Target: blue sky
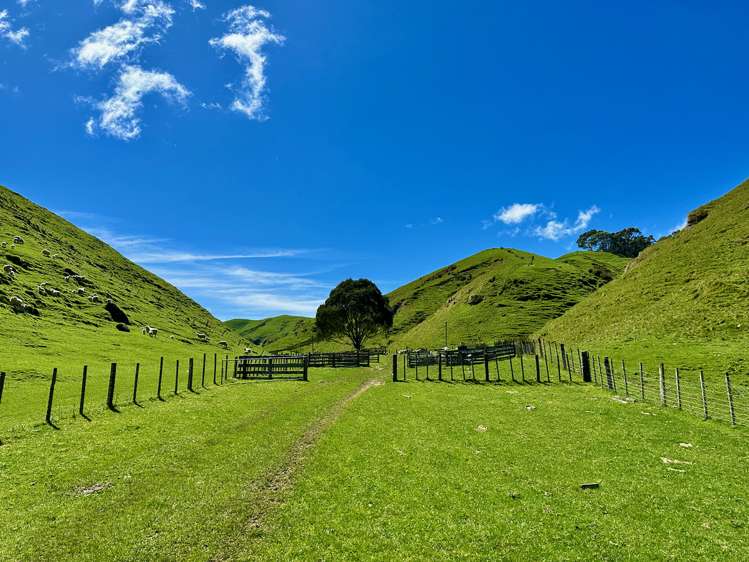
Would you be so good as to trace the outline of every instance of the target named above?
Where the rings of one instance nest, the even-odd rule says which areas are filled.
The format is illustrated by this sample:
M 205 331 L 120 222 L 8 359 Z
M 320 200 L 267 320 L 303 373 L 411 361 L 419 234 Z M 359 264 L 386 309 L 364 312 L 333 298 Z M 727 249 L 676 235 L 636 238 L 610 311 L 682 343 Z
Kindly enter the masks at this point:
M 214 0 L 0 0 L 0 182 L 107 240 L 126 255 L 174 283 L 222 318 L 259 317 L 281 313 L 310 314 L 342 278 L 369 276 L 385 291 L 485 248 L 503 246 L 558 256 L 572 249 L 578 232 L 586 228 L 616 229 L 633 225 L 660 236 L 682 225 L 686 212 L 725 192 L 749 175 L 749 70 L 746 41 L 749 4 L 690 0 L 651 2 L 570 2 L 289 0 L 251 4 Z

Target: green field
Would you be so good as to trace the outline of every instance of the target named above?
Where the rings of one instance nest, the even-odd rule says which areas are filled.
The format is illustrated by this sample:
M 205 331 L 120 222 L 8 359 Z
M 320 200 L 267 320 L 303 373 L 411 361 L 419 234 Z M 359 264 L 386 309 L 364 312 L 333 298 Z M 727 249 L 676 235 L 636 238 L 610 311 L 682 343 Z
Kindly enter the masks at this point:
M 313 371 L 310 382 L 236 383 L 188 395 L 94 416 L 91 422 L 71 419 L 61 422 L 59 431 L 44 427 L 10 437 L 0 449 L 1 560 L 46 560 L 451 559 L 745 559 L 749 553 L 746 460 L 749 456 L 746 430 L 640 402 L 621 404 L 593 385 L 558 384 L 392 383 L 384 366 L 362 370 Z M 580 484 L 600 481 L 600 490 L 581 491 Z

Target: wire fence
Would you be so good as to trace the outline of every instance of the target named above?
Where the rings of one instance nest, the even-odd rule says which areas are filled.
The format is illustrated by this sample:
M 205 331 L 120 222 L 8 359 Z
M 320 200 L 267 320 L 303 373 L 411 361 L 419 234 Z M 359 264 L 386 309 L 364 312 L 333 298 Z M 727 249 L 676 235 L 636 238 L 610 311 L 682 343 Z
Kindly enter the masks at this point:
M 54 427 L 58 421 L 78 417 L 86 419 L 107 410 L 116 412 L 123 406 L 143 407 L 148 401 L 164 401 L 187 394 L 198 394 L 214 386 L 224 385 L 233 380 L 233 362 L 228 355 L 204 355 L 170 360 L 162 358 L 156 363 L 133 362 L 87 365 L 80 368 L 53 368 L 49 374 L 40 372 L 30 373 L 0 372 L 0 431 L 11 433 L 45 423 Z
M 669 368 L 664 364 L 646 366 L 640 362 L 635 364 L 561 343 L 539 340 L 534 342 L 515 342 L 515 354 L 511 356 L 472 355 L 455 362 L 447 360 L 446 350 L 420 350 L 416 352 L 406 350 L 392 357 L 392 374 L 394 382 L 413 381 L 508 383 L 533 384 L 590 383 L 610 392 L 624 401 L 637 401 L 681 410 L 691 415 L 728 423 L 735 426 L 749 426 L 749 384 L 736 384 L 730 374 L 705 373 L 701 370 Z

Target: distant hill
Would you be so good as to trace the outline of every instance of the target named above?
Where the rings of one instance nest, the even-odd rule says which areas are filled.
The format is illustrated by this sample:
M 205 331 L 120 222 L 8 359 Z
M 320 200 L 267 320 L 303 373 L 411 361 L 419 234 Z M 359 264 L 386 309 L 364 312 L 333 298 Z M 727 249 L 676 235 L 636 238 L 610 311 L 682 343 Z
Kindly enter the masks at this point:
M 447 322 L 449 345 L 464 343 L 528 336 L 622 272 L 628 260 L 606 253 L 577 252 L 553 259 L 511 249 L 490 249 L 440 269 L 391 292 L 388 296 L 396 312 L 393 330 L 388 341 L 373 341 L 372 345 L 385 343 L 390 346 L 435 347 L 445 345 L 445 322 Z M 226 323 L 247 339 L 271 349 L 305 349 L 313 346 L 314 320 L 309 318 L 283 316 L 264 320 L 234 320 Z M 340 345 L 317 343 L 314 348 L 341 348 Z
M 438 270 L 397 289 L 388 295 L 396 313 L 392 339 L 397 345 L 413 347 L 426 346 L 433 347 L 445 345 L 445 322 L 449 345 L 528 336 L 603 285 L 617 277 L 623 270 L 628 260 L 606 253 L 577 252 L 553 259 L 513 249 L 490 249 Z
M 548 338 L 623 350 L 638 348 L 638 354 L 645 348 L 667 350 L 661 359 L 678 358 L 693 366 L 710 362 L 730 368 L 736 357 L 743 356 L 744 372 L 749 365 L 749 241 L 749 183 L 745 182 L 724 196 L 691 212 L 687 227 L 657 242 L 629 264 L 624 274 L 545 326 L 538 334 Z
M 313 343 L 314 335 L 314 319 L 296 316 L 283 315 L 262 320 L 254 320 L 236 319 L 225 322 L 228 327 L 234 330 L 247 341 L 271 351 L 291 350 L 309 346 Z
M 192 350 L 221 351 L 218 342 L 225 339 L 234 351 L 243 345 L 242 338 L 225 326 L 206 310 L 170 284 L 128 260 L 109 246 L 63 219 L 4 187 L 0 187 L 0 355 L 0 369 L 9 370 L 26 364 L 30 367 L 40 364 L 40 356 L 59 358 L 62 363 L 75 360 L 76 364 L 92 359 L 103 361 L 167 354 L 179 356 L 190 346 Z M 157 327 L 159 336 L 153 338 L 143 335 L 140 328 L 146 325 Z M 209 344 L 202 343 L 197 336 L 200 331 L 209 337 Z

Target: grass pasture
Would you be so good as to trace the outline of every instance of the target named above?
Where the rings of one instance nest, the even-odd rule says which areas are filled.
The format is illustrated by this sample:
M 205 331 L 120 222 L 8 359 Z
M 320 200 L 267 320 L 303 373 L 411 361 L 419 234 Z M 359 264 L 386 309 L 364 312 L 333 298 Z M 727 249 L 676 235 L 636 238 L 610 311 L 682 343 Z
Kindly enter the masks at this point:
M 66 419 L 58 432 L 43 425 L 11 437 L 0 449 L 0 537 L 0 560 L 257 560 L 616 559 L 742 560 L 749 556 L 749 478 L 746 471 L 749 453 L 746 429 L 697 418 L 653 403 L 620 403 L 594 385 L 555 384 L 488 383 L 471 381 L 437 382 L 389 382 L 387 363 L 369 369 L 313 370 L 309 382 L 237 383 L 177 397 L 92 417 L 92 421 Z M 582 491 L 581 483 L 600 482 L 599 490 Z M 385 383 L 366 387 L 362 383 L 373 380 Z
M 376 387 L 362 397 L 320 441 L 298 483 L 262 531 L 246 534 L 233 551 L 234 559 L 326 559 L 433 560 L 437 559 L 586 560 L 660 559 L 745 560 L 749 554 L 749 510 L 746 465 L 749 455 L 746 433 L 715 422 L 704 422 L 671 410 L 635 403 L 623 405 L 590 385 L 531 385 L 407 382 Z M 582 491 L 581 483 L 601 482 L 600 490 Z

